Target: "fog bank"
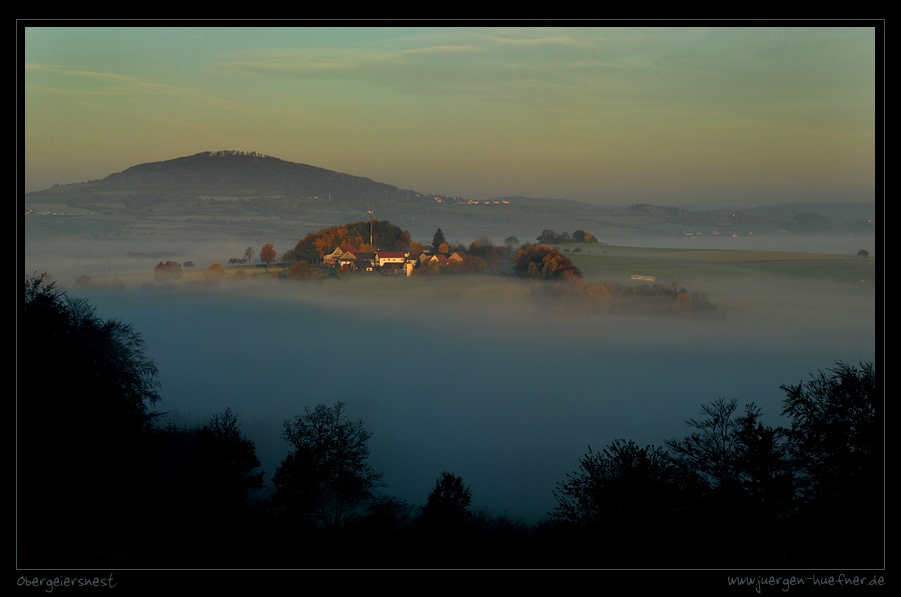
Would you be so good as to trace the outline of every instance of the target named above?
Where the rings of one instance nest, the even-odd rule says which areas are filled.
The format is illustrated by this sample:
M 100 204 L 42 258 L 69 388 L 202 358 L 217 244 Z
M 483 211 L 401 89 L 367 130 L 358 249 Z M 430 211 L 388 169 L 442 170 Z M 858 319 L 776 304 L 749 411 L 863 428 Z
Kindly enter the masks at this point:
M 269 480 L 289 445 L 279 438 L 282 421 L 320 403 L 346 402 L 349 417 L 363 419 L 371 432 L 371 464 L 385 473 L 385 492 L 421 506 L 441 470 L 453 471 L 472 487 L 473 505 L 493 513 L 536 520 L 554 508 L 554 485 L 574 469 L 590 444 L 597 451 L 618 437 L 655 445 L 690 432 L 683 421 L 700 415 L 700 406 L 721 397 L 759 404 L 769 424 L 781 423 L 782 384 L 795 384 L 839 361 L 876 360 L 875 288 L 801 284 L 796 287 L 757 288 L 754 293 L 733 288 L 697 288 L 728 304 L 719 315 L 703 318 L 640 317 L 617 315 L 573 316 L 554 312 L 520 281 L 477 276 L 416 279 L 376 277 L 366 283 L 223 285 L 214 288 L 142 289 L 87 294 L 101 317 L 129 322 L 146 338 L 148 354 L 159 364 L 162 402 L 159 406 L 179 422 L 200 422 L 230 406 L 255 444 Z

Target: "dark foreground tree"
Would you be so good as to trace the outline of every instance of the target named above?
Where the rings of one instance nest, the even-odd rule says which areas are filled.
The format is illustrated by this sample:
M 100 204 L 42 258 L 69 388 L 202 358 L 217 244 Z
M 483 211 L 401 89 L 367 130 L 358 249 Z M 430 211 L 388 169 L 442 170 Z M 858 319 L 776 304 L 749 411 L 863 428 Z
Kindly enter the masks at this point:
M 613 525 L 630 525 L 643 520 L 665 521 L 677 503 L 675 498 L 676 480 L 676 468 L 665 450 L 655 446 L 640 447 L 632 441 L 619 439 L 612 442 L 598 454 L 590 448 L 580 461 L 578 471 L 567 474 L 567 478 L 559 483 L 554 493 L 557 504 L 554 514 L 560 519 L 586 527 L 603 527 Z
M 197 511 L 207 517 L 225 514 L 237 514 L 246 509 L 249 503 L 250 492 L 262 488 L 264 472 L 260 469 L 261 464 L 256 454 L 254 442 L 248 439 L 241 430 L 237 417 L 230 408 L 213 415 L 208 422 L 191 433 L 194 439 L 193 449 L 183 454 L 188 461 L 183 478 L 191 490 Z
M 812 375 L 809 381 L 781 387 L 786 393 L 783 412 L 792 422 L 787 432 L 789 456 L 796 475 L 796 489 L 799 500 L 797 518 L 798 553 L 805 554 L 814 563 L 826 566 L 883 566 L 885 554 L 885 459 L 884 395 L 878 392 L 875 368 L 871 361 L 853 365 L 839 361 L 834 368 Z
M 344 413 L 345 403 L 338 402 L 332 407 L 320 403 L 312 410 L 305 408 L 305 414 L 284 422 L 283 438 L 292 446 L 290 452 L 277 469 L 272 480 L 275 486 L 272 503 L 279 512 L 289 516 L 295 516 L 326 527 L 339 527 L 345 517 L 373 497 L 373 490 L 380 485 L 382 474 L 373 470 L 367 462 L 369 454 L 368 443 L 371 433 L 365 428 L 362 420 L 348 420 Z
M 558 483 L 554 493 L 557 504 L 552 516 L 581 539 L 594 542 L 598 547 L 589 554 L 574 553 L 580 560 L 572 564 L 593 567 L 628 565 L 644 566 L 661 563 L 651 559 L 664 554 L 658 548 L 673 536 L 674 523 L 682 509 L 684 498 L 676 467 L 665 450 L 654 446 L 640 447 L 632 441 L 619 439 L 612 442 L 599 453 L 589 450 L 580 461 L 578 470 L 567 474 L 566 479 Z
M 39 274 L 25 277 L 23 309 L 19 321 L 19 364 L 17 389 L 18 537 L 32 546 L 45 542 L 61 545 L 89 541 L 114 533 L 129 534 L 153 511 L 155 485 L 148 471 L 149 458 L 148 439 L 154 416 L 149 407 L 159 400 L 156 364 L 146 355 L 143 337 L 128 324 L 99 317 L 89 302 L 68 296 Z
M 780 431 L 762 423 L 760 409 L 753 403 L 746 405 L 743 414 L 737 415 L 737 401 L 720 398 L 701 407 L 704 418 L 685 421 L 694 430 L 682 440 L 671 439 L 666 442 L 679 469 L 685 487 L 690 489 L 691 501 L 687 509 L 686 521 L 691 526 L 698 526 L 708 519 L 725 519 L 735 517 L 745 528 L 754 528 L 757 532 L 749 534 L 735 534 L 729 526 L 717 527 L 704 537 L 693 535 L 684 544 L 693 554 L 698 564 L 717 566 L 759 565 L 768 566 L 779 564 L 784 553 L 783 546 L 788 531 L 785 523 L 792 507 L 792 477 Z
M 442 533 L 451 533 L 458 532 L 463 529 L 471 518 L 470 506 L 472 499 L 471 489 L 464 482 L 461 476 L 456 475 L 444 470 L 439 476 L 422 509 L 420 519 L 426 529 Z

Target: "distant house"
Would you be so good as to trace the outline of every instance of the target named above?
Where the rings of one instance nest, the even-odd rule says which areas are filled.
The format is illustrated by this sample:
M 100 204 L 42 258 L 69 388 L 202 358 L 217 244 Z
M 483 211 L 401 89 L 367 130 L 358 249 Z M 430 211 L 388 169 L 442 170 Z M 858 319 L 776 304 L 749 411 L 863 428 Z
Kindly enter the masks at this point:
M 330 253 L 324 256 L 323 257 L 323 261 L 327 263 L 333 263 L 338 262 L 341 257 L 345 254 L 349 252 L 356 252 L 356 248 L 350 245 L 343 245 L 338 247 L 337 247 Z
M 376 261 L 379 268 L 380 268 L 390 265 L 403 265 L 408 255 L 409 254 L 401 251 L 378 251 L 376 254 Z
M 354 267 L 359 271 L 363 271 L 370 272 L 374 271 L 374 264 L 372 260 L 366 259 L 357 259 L 354 263 Z
M 458 263 L 463 261 L 465 257 L 466 256 L 458 252 L 455 252 L 448 256 L 448 261 L 454 261 L 458 262 Z
M 375 262 L 375 253 L 362 251 L 346 251 L 338 260 L 339 267 L 343 270 L 350 271 L 373 271 Z

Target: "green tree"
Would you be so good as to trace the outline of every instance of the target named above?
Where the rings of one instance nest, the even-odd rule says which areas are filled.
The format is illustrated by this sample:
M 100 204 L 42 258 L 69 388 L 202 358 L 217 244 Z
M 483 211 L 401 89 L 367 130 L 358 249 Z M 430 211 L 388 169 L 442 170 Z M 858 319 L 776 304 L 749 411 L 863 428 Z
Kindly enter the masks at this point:
M 446 244 L 446 239 L 444 234 L 441 228 L 438 228 L 434 234 L 431 246 L 434 253 L 440 252 L 441 245 Z
M 484 263 L 484 268 L 493 273 L 497 273 L 500 271 L 501 253 L 489 237 L 483 236 L 471 242 L 468 248 L 468 252 L 471 257 L 480 259 Z
M 338 402 L 332 407 L 319 403 L 312 411 L 307 407 L 304 414 L 284 422 L 283 438 L 291 445 L 291 451 L 276 470 L 273 479 L 275 491 L 272 497 L 273 505 L 282 512 L 296 515 L 327 527 L 340 527 L 345 516 L 372 498 L 374 489 L 381 484 L 382 473 L 374 471 L 367 462 L 369 454 L 368 442 L 372 433 L 366 429 L 362 420 L 351 421 L 345 417 L 345 402 Z
M 597 238 L 583 230 L 580 229 L 573 232 L 571 238 L 572 241 L 578 243 L 597 244 L 598 242 Z
M 541 234 L 537 238 L 538 243 L 555 244 L 559 242 L 560 236 L 554 230 L 548 229 L 544 229 Z

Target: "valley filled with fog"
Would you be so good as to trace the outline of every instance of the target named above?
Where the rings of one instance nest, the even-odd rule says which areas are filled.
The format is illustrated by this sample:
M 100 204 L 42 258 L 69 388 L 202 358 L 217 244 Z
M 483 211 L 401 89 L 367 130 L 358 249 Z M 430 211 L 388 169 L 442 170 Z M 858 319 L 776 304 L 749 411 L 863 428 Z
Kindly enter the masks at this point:
M 781 424 L 782 384 L 796 384 L 839 362 L 875 361 L 877 351 L 877 285 L 871 280 L 859 285 L 772 275 L 745 280 L 706 280 L 688 290 L 705 293 L 719 310 L 714 314 L 685 318 L 607 314 L 579 315 L 562 312 L 531 284 L 511 277 L 471 276 L 342 278 L 321 284 L 269 279 L 202 287 L 161 288 L 133 277 L 139 271 L 150 281 L 157 261 L 194 259 L 199 267 L 240 255 L 245 247 L 274 241 L 280 254 L 297 240 L 215 240 L 183 244 L 88 242 L 72 247 L 48 237 L 28 239 L 24 256 L 26 274 L 45 272 L 72 296 L 86 296 L 101 317 L 131 323 L 144 337 L 148 354 L 158 364 L 162 401 L 157 408 L 178 424 L 202 423 L 230 406 L 255 444 L 269 481 L 289 446 L 280 436 L 283 422 L 320 403 L 346 402 L 348 417 L 363 419 L 371 432 L 370 463 L 385 474 L 383 492 L 422 506 L 437 477 L 444 469 L 461 476 L 472 490 L 474 508 L 534 521 L 554 509 L 554 486 L 573 470 L 590 445 L 595 451 L 620 438 L 657 445 L 689 434 L 685 419 L 699 417 L 701 406 L 721 397 L 759 405 L 768 424 Z M 71 283 L 82 273 L 100 280 L 120 276 L 126 288 L 116 291 L 79 291 Z

